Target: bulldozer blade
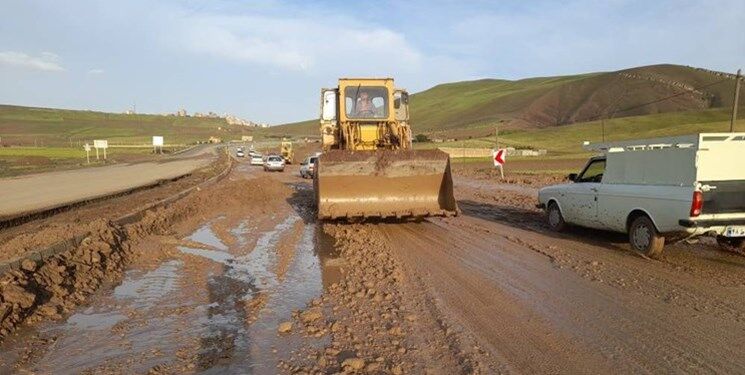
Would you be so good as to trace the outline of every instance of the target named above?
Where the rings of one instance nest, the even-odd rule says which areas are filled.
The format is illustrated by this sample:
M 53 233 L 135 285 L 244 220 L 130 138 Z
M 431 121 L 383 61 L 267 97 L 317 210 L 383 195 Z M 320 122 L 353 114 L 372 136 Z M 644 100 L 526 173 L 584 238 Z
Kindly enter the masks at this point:
M 317 160 L 317 173 L 314 185 L 319 219 L 356 218 L 395 218 L 458 215 L 458 209 L 453 193 L 453 185 L 448 154 L 438 150 L 392 150 L 358 151 L 332 150 L 322 154 Z

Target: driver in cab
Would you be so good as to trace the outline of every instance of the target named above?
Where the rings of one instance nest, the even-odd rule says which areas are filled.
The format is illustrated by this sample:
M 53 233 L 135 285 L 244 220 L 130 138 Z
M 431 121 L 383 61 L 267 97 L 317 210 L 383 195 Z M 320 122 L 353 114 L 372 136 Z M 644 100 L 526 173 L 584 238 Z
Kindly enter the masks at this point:
M 367 92 L 361 92 L 357 104 L 356 102 L 354 117 L 367 118 L 379 117 L 379 109 L 374 105 L 370 96 Z

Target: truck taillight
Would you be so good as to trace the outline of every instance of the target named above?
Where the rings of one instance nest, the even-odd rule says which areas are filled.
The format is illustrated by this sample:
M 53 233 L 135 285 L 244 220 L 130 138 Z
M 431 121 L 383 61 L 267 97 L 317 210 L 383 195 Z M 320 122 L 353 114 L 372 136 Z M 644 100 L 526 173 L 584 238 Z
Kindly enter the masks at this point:
M 695 217 L 699 216 L 702 212 L 703 204 L 703 197 L 702 192 L 698 191 L 694 191 L 693 194 L 690 212 L 690 216 Z

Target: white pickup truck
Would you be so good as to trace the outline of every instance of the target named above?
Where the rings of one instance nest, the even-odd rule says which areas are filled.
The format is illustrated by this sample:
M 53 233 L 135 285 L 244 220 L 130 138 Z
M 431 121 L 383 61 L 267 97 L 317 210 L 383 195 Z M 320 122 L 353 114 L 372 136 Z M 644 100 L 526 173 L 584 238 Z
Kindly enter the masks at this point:
M 585 144 L 585 149 L 599 151 L 602 155 L 591 158 L 580 173 L 567 176 L 571 183 L 546 187 L 538 192 L 539 207 L 546 210 L 549 227 L 558 231 L 565 229 L 568 224 L 627 233 L 632 249 L 650 256 L 659 255 L 666 240 L 682 239 L 703 235 L 714 235 L 722 246 L 745 251 L 745 133 L 704 133 L 685 136 L 599 144 Z

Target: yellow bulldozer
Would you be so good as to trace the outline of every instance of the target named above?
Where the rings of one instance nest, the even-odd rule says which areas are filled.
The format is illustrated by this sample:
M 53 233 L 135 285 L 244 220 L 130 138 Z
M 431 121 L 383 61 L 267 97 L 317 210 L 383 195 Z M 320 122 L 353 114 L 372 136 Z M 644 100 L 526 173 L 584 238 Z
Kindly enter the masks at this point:
M 458 209 L 453 193 L 453 187 L 449 156 L 440 150 L 412 150 L 412 134 L 409 124 L 409 96 L 405 90 L 395 88 L 392 78 L 340 78 L 337 88 L 321 89 L 321 104 L 320 127 L 323 153 L 317 158 L 316 175 L 314 186 L 319 219 L 397 218 L 457 215 Z
M 293 146 L 291 141 L 283 138 L 282 143 L 281 141 L 280 153 L 281 155 L 285 160 L 287 164 L 292 164 L 294 159 L 294 155 Z

